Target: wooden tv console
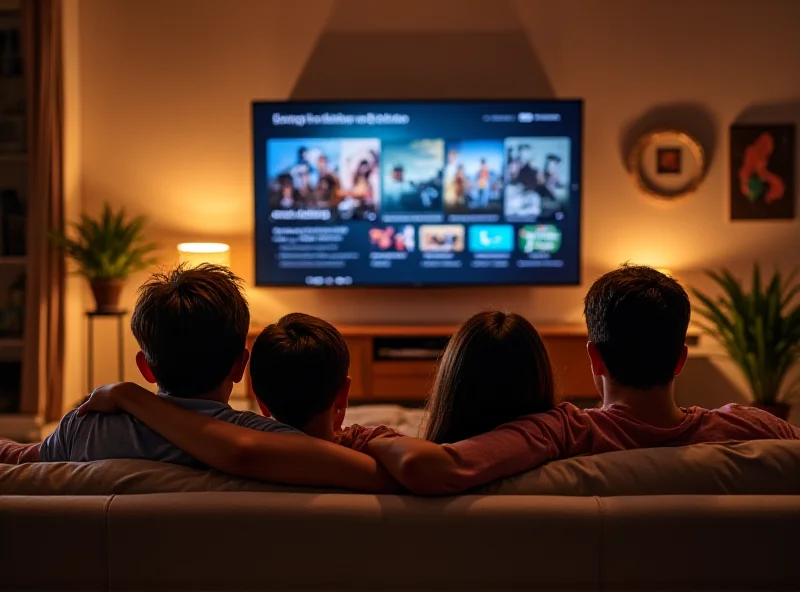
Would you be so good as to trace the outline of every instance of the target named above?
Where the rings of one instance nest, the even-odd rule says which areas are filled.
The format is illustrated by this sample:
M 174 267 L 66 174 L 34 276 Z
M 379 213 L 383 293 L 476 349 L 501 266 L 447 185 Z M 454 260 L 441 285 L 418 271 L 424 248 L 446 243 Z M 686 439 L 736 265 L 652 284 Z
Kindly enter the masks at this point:
M 431 357 L 440 351 L 458 326 L 402 325 L 339 325 L 338 329 L 343 334 L 350 352 L 351 400 L 355 402 L 418 402 L 424 400 L 430 388 L 437 360 Z M 587 335 L 585 325 L 543 325 L 536 327 L 546 344 L 554 367 L 561 396 L 568 399 L 590 399 L 598 397 L 593 383 L 586 351 Z M 251 331 L 248 337 L 249 349 L 262 328 Z M 247 389 L 253 395 L 247 372 Z

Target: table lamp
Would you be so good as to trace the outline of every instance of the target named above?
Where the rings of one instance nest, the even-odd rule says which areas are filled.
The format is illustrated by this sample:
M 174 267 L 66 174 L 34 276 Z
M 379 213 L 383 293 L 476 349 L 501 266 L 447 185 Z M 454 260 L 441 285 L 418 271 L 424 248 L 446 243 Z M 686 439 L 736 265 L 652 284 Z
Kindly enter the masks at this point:
M 179 263 L 188 265 L 191 267 L 206 263 L 230 267 L 230 246 L 223 243 L 180 243 L 177 247 L 179 255 Z

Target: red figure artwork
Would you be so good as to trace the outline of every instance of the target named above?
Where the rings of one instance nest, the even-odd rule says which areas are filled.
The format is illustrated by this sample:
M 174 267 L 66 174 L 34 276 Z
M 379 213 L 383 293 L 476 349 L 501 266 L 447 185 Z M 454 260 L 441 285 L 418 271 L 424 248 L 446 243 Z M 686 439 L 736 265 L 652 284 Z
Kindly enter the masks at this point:
M 796 139 L 796 127 L 792 124 L 738 124 L 730 127 L 730 216 L 732 220 L 794 220 L 796 202 L 794 169 L 796 165 L 795 149 Z
M 769 162 L 775 147 L 773 136 L 768 131 L 760 135 L 751 145 L 746 148 L 742 165 L 739 170 L 739 180 L 741 193 L 753 202 L 763 197 L 764 201 L 768 204 L 783 197 L 785 193 L 785 184 L 781 177 L 769 170 Z

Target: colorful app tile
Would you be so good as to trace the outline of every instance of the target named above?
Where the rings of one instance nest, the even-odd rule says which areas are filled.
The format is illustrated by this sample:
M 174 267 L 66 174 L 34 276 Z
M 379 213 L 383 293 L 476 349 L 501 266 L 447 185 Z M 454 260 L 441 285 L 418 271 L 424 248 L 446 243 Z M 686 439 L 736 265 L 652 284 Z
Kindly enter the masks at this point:
M 513 251 L 513 227 L 509 225 L 473 225 L 469 227 L 469 249 L 473 252 L 509 252 Z
M 465 244 L 465 230 L 463 225 L 421 225 L 419 231 L 419 247 L 420 251 L 429 252 L 463 252 Z
M 393 226 L 377 227 L 372 227 L 369 231 L 369 238 L 373 250 L 378 251 L 414 252 L 415 248 L 415 229 L 413 225 L 402 225 L 398 227 Z
M 520 250 L 525 253 L 555 253 L 560 249 L 562 241 L 562 232 L 554 225 L 527 225 L 520 228 L 518 235 L 518 245 Z

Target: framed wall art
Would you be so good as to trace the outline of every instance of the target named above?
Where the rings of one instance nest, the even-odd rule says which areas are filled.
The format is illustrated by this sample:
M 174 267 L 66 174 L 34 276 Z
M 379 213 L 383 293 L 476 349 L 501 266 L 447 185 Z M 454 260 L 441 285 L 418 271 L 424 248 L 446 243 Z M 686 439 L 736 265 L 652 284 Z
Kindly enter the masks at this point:
M 795 146 L 796 130 L 794 124 L 780 125 L 733 125 L 730 130 L 730 218 L 736 220 L 794 219 L 795 215 Z

